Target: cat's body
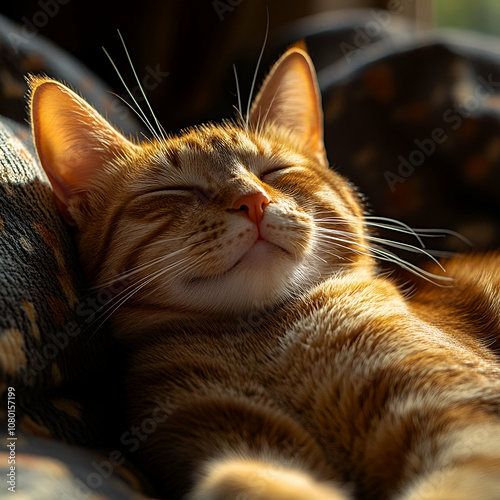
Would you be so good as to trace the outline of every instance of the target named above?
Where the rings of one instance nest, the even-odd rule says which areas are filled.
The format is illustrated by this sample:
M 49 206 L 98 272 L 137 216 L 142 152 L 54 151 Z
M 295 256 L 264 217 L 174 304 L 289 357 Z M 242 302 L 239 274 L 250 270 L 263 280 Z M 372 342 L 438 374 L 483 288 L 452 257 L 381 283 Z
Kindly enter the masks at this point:
M 388 281 L 350 274 L 329 279 L 299 299 L 264 317 L 236 322 L 213 321 L 207 324 L 187 320 L 139 332 L 130 352 L 131 365 L 130 380 L 131 394 L 148 394 L 151 403 L 145 406 L 142 398 L 132 398 L 130 408 L 136 425 L 148 417 L 157 397 L 172 404 L 172 414 L 164 424 L 164 432 L 152 435 L 141 451 L 146 468 L 164 480 L 165 491 L 184 491 L 191 479 L 213 459 L 245 458 L 295 467 L 323 480 L 338 478 L 340 484 L 347 482 L 354 498 L 370 499 L 401 498 L 480 498 L 488 479 L 473 476 L 467 487 L 467 468 L 491 457 L 491 480 L 495 485 L 491 491 L 500 492 L 499 436 L 500 370 L 495 356 L 463 331 L 485 338 L 493 333 L 492 325 L 466 322 L 465 313 L 457 315 L 461 300 L 452 295 L 449 301 L 441 289 L 424 323 L 420 300 L 412 307 Z M 403 491 L 432 471 L 439 471 L 430 485 L 445 491 L 443 495 L 398 496 L 397 491 Z M 267 467 L 249 469 L 248 488 L 259 498 L 290 498 L 269 493 L 263 485 Z M 469 269 L 465 288 L 491 286 L 490 278 L 479 285 L 473 269 Z M 451 463 L 466 461 L 448 482 L 444 480 Z M 489 309 L 498 326 L 498 303 L 491 302 Z M 311 493 L 292 498 L 315 498 Z M 177 466 L 164 467 L 162 459 Z M 500 287 L 499 272 L 495 287 Z M 483 498 L 497 498 L 491 493 Z
M 188 131 L 175 138 L 158 137 L 150 144 L 134 145 L 117 133 L 84 102 L 55 81 L 33 80 L 32 110 L 35 142 L 64 216 L 76 226 L 83 266 L 99 287 L 124 278 L 128 288 L 117 300 L 112 318 L 115 333 L 125 346 L 128 368 L 127 390 L 130 424 L 137 430 L 147 423 L 149 430 L 136 453 L 162 495 L 171 498 L 259 500 L 340 499 L 344 498 L 409 500 L 465 499 L 498 500 L 500 492 L 500 254 L 462 258 L 445 264 L 452 281 L 440 286 L 422 280 L 410 295 L 404 293 L 387 278 L 380 277 L 368 247 L 371 241 L 358 198 L 344 179 L 328 169 L 322 142 L 321 109 L 313 70 L 306 53 L 293 48 L 278 62 L 255 101 L 247 123 L 212 125 Z M 153 419 L 160 401 L 163 417 Z

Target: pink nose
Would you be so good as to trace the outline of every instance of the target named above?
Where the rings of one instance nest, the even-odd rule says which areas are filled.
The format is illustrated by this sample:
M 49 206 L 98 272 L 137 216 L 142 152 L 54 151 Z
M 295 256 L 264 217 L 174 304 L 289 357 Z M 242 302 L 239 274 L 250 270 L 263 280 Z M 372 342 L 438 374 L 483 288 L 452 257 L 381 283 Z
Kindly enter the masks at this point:
M 259 227 L 264 215 L 264 208 L 270 202 L 270 198 L 262 192 L 257 192 L 250 194 L 244 195 L 238 198 L 234 203 L 232 209 L 240 211 L 245 211 L 248 217 Z

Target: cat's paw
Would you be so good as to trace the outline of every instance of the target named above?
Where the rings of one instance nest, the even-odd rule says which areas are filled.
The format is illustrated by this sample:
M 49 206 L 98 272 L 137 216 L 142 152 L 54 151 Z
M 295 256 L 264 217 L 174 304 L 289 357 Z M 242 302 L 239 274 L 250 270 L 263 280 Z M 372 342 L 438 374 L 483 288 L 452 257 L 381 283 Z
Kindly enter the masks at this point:
M 348 497 L 333 485 L 318 482 L 303 471 L 281 467 L 276 465 L 262 462 L 238 460 L 229 460 L 215 463 L 210 466 L 206 475 L 187 498 L 191 500 L 325 500 L 348 500 Z
M 452 469 L 438 471 L 427 477 L 418 481 L 402 496 L 398 500 L 480 500 L 500 500 L 500 460 L 483 459 L 474 461 Z

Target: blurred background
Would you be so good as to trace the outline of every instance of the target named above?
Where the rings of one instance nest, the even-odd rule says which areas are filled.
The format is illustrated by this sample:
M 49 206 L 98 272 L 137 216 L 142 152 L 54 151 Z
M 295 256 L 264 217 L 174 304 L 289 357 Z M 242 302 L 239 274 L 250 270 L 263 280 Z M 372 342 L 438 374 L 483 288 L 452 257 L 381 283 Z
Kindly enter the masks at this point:
M 291 37 L 290 30 L 293 24 L 310 16 L 360 8 L 397 10 L 399 18 L 408 19 L 417 30 L 423 30 L 436 26 L 447 26 L 481 30 L 492 33 L 500 33 L 500 24 L 494 21 L 500 13 L 500 2 L 493 0 L 477 0 L 473 2 L 462 0 L 309 0 L 305 1 L 271 0 L 147 0 L 132 3 L 96 0 L 18 0 L 3 3 L 0 13 L 26 27 L 27 32 L 36 30 L 84 63 L 122 96 L 124 89 L 101 47 L 106 48 L 129 84 L 134 81 L 116 30 L 121 31 L 140 78 L 149 81 L 148 97 L 165 127 L 173 130 L 209 119 L 215 120 L 232 115 L 232 108 L 236 103 L 234 76 L 232 66 L 236 65 L 242 95 L 247 96 L 258 56 L 265 37 L 268 12 L 269 16 L 269 38 L 261 71 L 264 74 Z

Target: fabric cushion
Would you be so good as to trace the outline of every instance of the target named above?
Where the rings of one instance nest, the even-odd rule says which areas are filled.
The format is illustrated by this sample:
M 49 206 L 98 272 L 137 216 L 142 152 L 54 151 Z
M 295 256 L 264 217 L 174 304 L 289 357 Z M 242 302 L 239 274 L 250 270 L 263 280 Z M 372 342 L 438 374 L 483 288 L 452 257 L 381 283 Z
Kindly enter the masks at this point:
M 0 124 L 0 354 L 1 391 L 4 395 L 7 386 L 14 386 L 18 395 L 17 401 L 19 424 L 34 432 L 84 444 L 100 443 L 102 420 L 94 414 L 95 408 L 93 391 L 82 391 L 81 395 L 86 401 L 75 399 L 75 384 L 90 383 L 94 378 L 103 392 L 106 384 L 98 381 L 109 361 L 111 341 L 104 326 L 100 328 L 99 312 L 112 295 L 101 291 L 97 294 L 85 294 L 85 281 L 79 266 L 71 229 L 65 225 L 56 209 L 48 181 L 36 158 L 28 129 L 3 118 Z M 72 398 L 64 393 L 71 388 Z M 1 404 L 0 411 L 5 412 L 5 405 Z
M 87 498 L 93 493 L 104 500 L 138 498 L 136 491 L 147 490 L 147 483 L 124 456 L 111 472 L 106 469 L 95 470 L 119 447 L 119 437 L 126 429 L 122 405 L 120 350 L 111 338 L 104 322 L 106 306 L 121 289 L 95 291 L 89 288 L 79 265 L 72 229 L 64 223 L 55 206 L 50 185 L 37 159 L 30 131 L 26 124 L 25 73 L 44 73 L 72 84 L 103 113 L 112 117 L 122 130 L 138 130 L 128 111 L 122 113 L 101 82 L 76 61 L 39 36 L 34 39 L 23 37 L 21 29 L 0 16 L 0 111 L 12 119 L 0 116 L 0 439 L 7 443 L 7 396 L 9 388 L 14 388 L 17 483 L 17 492 L 28 498 Z M 0 454 L 2 475 L 9 471 L 8 455 L 4 449 Z M 98 455 L 77 445 L 108 450 Z

